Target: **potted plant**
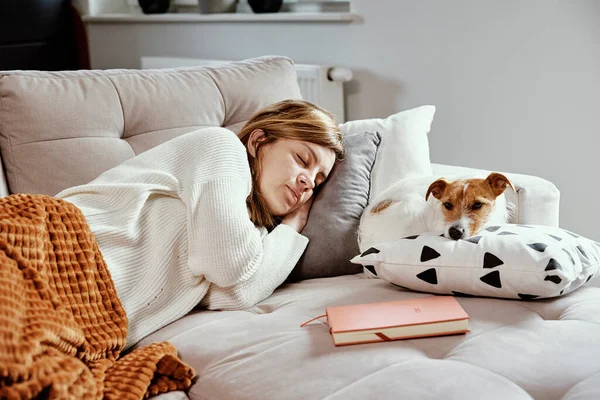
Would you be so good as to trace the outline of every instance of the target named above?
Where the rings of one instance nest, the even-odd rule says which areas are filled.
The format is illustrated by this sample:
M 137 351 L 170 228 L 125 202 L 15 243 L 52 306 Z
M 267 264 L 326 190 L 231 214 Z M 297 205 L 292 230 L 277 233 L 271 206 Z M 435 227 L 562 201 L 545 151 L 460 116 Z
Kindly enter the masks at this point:
M 283 0 L 247 0 L 250 7 L 254 13 L 274 13 L 279 12 L 282 6 Z
M 144 14 L 157 14 L 166 13 L 169 9 L 171 4 L 171 0 L 138 0 L 138 4 L 139 4 Z

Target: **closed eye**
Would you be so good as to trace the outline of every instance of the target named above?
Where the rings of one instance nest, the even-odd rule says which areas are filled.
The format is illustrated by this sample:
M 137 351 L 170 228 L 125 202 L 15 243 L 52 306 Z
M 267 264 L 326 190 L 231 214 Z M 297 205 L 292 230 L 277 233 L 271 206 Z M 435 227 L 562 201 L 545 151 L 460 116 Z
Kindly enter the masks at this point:
M 300 161 L 305 167 L 307 166 L 307 162 L 298 154 L 296 154 L 297 157 Z

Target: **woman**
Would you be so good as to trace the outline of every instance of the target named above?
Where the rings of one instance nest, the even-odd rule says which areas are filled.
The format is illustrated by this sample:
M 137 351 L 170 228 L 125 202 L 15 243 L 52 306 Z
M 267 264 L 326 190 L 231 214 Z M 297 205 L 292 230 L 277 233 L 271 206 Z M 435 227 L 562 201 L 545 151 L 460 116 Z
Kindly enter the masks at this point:
M 273 105 L 252 116 L 237 136 L 225 128 L 206 128 L 175 138 L 141 154 L 106 172 L 90 183 L 65 190 L 57 195 L 80 208 L 97 240 L 129 320 L 127 348 L 154 331 L 182 317 L 199 304 L 211 309 L 241 309 L 250 307 L 269 296 L 286 278 L 306 248 L 308 239 L 299 234 L 305 226 L 315 189 L 325 182 L 336 160 L 342 157 L 341 134 L 331 114 L 306 101 L 287 100 Z

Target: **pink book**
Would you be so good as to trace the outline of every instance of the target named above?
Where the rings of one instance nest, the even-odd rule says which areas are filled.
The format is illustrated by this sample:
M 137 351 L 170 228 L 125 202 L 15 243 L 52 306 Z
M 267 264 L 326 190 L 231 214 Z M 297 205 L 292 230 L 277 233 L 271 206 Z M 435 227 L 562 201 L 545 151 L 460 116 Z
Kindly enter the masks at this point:
M 331 335 L 336 346 L 363 343 L 455 334 L 465 333 L 469 331 L 468 322 L 469 316 L 453 296 L 433 296 L 424 298 L 331 307 L 327 308 L 326 313 Z

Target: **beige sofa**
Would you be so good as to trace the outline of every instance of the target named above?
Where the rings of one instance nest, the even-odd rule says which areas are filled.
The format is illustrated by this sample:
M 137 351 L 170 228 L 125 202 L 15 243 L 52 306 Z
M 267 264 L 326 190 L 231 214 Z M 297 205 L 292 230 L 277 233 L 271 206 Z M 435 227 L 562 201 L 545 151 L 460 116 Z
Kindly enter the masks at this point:
M 179 392 L 158 396 L 164 399 L 351 399 L 355 398 L 466 399 L 569 399 L 600 398 L 600 289 L 587 286 L 559 299 L 525 302 L 480 298 L 458 299 L 471 317 L 471 333 L 464 335 L 334 348 L 326 325 L 316 322 L 300 329 L 300 323 L 324 313 L 326 306 L 428 296 L 424 294 L 405 291 L 379 280 L 364 279 L 360 274 L 333 278 L 315 279 L 282 286 L 269 298 L 245 311 L 217 312 L 198 310 L 145 338 L 139 346 L 160 340 L 170 340 L 179 349 L 182 359 L 195 367 L 199 377 L 187 394 Z M 292 61 L 282 57 L 267 57 L 224 66 L 150 71 L 121 70 L 62 72 L 0 72 L 0 148 L 3 165 L 0 195 L 21 192 L 54 194 L 69 186 L 88 182 L 104 171 L 145 150 L 174 137 L 204 126 L 223 126 L 237 131 L 253 112 L 266 105 L 285 98 L 301 98 Z M 558 225 L 559 192 L 550 182 L 536 177 L 509 173 L 518 190 L 512 199 L 518 210 L 514 223 Z M 462 173 L 465 169 L 434 164 L 435 174 Z

